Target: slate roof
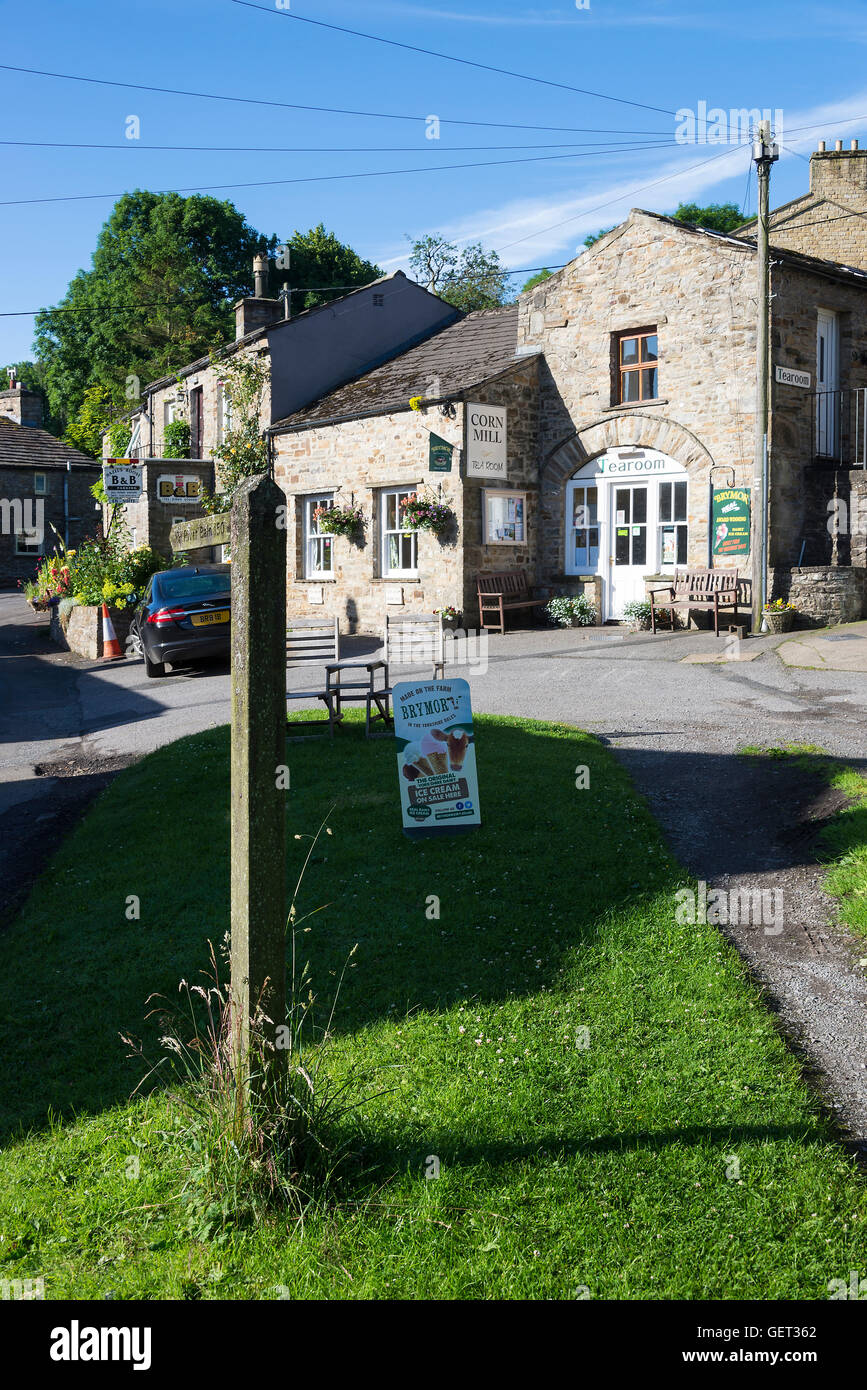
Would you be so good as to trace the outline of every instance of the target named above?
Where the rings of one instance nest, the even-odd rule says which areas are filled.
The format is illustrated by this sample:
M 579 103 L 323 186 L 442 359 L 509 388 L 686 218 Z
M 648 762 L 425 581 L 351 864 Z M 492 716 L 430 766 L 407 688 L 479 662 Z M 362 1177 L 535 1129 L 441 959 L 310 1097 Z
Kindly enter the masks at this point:
M 8 417 L 0 413 L 0 467 L 32 468 L 39 471 L 55 469 L 66 469 L 67 461 L 71 463 L 73 469 L 87 468 L 96 471 L 100 469 L 101 464 L 42 429 L 19 425 Z
M 439 399 L 455 396 L 500 374 L 526 357 L 516 358 L 518 310 L 516 304 L 475 312 L 436 333 L 425 341 L 324 396 L 317 401 L 272 426 L 277 431 L 301 429 L 348 417 L 383 414 L 409 409 L 409 400 L 416 395 Z M 438 388 L 432 388 L 433 380 L 438 380 Z

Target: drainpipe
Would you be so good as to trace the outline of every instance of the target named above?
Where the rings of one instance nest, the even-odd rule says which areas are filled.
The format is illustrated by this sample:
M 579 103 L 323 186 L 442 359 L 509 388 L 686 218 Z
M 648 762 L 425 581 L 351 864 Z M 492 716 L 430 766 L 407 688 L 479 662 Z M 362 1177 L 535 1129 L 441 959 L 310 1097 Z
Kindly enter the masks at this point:
M 69 547 L 69 478 L 71 471 L 71 461 L 67 459 L 66 470 L 63 480 L 63 501 L 64 523 L 64 544 L 67 551 Z

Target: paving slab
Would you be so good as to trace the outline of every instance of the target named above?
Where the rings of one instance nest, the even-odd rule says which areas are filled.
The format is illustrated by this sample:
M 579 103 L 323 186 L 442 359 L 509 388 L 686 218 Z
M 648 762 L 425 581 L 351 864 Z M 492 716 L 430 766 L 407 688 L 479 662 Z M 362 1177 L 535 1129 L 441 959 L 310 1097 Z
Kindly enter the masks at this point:
M 833 628 L 804 632 L 786 640 L 777 647 L 777 652 L 782 661 L 788 666 L 815 669 L 861 672 L 867 673 L 867 622 L 857 622 Z

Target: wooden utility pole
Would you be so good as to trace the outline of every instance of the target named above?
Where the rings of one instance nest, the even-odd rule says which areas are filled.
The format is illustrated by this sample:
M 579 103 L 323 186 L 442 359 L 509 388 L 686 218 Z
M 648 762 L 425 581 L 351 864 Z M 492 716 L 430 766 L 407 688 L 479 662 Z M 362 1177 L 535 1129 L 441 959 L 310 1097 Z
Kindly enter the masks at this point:
M 751 541 L 752 629 L 755 634 L 760 631 L 763 623 L 763 609 L 767 598 L 769 457 L 768 436 L 770 381 L 770 347 L 769 198 L 771 165 L 779 158 L 778 147 L 772 143 L 770 123 L 764 120 L 760 125 L 753 146 L 753 159 L 756 165 L 758 181 L 757 266 L 758 272 L 757 301 L 756 412 L 754 470 L 752 493 Z
M 237 490 L 231 513 L 231 973 L 232 1033 L 240 1076 L 250 1079 L 250 1018 L 260 1006 L 271 1022 L 265 1037 L 273 1044 L 275 1029 L 285 1023 L 286 897 L 285 793 L 280 772 L 286 755 L 285 650 L 286 606 L 286 529 L 278 525 L 278 508 L 286 502 L 283 492 L 267 474 L 246 480 Z M 280 1051 L 269 1054 L 279 1064 Z

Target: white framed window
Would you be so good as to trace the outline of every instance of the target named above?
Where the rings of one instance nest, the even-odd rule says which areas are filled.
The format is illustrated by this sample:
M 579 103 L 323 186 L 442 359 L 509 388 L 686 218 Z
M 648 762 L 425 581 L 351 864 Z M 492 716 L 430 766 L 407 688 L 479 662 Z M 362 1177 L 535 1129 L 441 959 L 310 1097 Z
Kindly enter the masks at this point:
M 38 472 L 34 474 L 34 493 L 38 495 L 47 493 L 47 481 L 45 472 Z
M 482 523 L 483 529 L 483 544 L 522 545 L 527 544 L 526 523 L 526 493 L 499 489 L 494 490 L 484 489 L 483 494 Z
M 572 566 L 569 573 L 596 572 L 599 560 L 600 538 L 599 494 L 598 485 L 574 485 L 571 494 L 571 512 L 567 542 L 570 548 Z
M 382 491 L 381 496 L 382 577 L 417 577 L 418 571 L 418 531 L 407 531 L 402 528 L 401 519 L 402 515 L 400 505 L 403 500 L 414 495 L 416 490 L 412 488 L 395 488 Z
M 333 577 L 333 535 L 321 531 L 316 513 L 318 509 L 330 509 L 334 504 L 333 497 L 328 494 L 308 497 L 304 499 L 304 572 L 305 578 Z
M 166 399 L 163 404 L 163 420 L 164 428 L 175 421 L 178 417 L 178 402 L 173 399 Z
M 660 481 L 658 497 L 658 562 L 660 571 L 687 564 L 688 542 L 688 481 Z
M 15 534 L 15 554 L 21 556 L 39 556 L 43 554 L 43 542 L 34 531 L 22 531 Z

